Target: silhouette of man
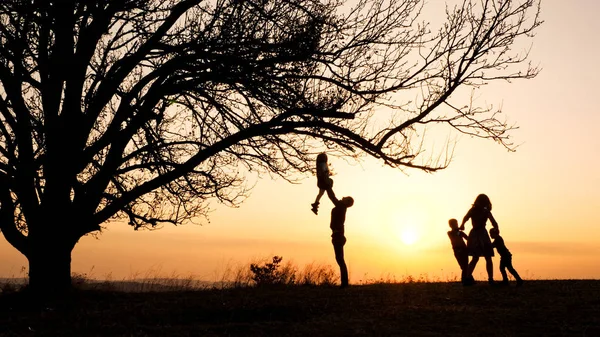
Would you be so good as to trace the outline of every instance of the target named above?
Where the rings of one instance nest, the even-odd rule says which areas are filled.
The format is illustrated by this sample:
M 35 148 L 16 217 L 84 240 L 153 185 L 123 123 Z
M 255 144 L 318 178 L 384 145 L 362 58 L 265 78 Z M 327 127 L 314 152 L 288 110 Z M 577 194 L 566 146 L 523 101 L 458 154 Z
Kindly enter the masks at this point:
M 332 189 L 330 187 L 327 191 L 328 196 L 335 206 L 331 212 L 331 218 L 330 227 L 332 231 L 332 242 L 334 249 L 336 261 L 340 268 L 341 288 L 346 288 L 348 285 L 348 273 L 346 264 L 344 258 L 344 251 L 343 249 L 346 242 L 346 239 L 344 235 L 344 226 L 347 208 L 352 206 L 354 202 L 353 198 L 348 196 L 344 197 L 340 200 L 337 199 Z

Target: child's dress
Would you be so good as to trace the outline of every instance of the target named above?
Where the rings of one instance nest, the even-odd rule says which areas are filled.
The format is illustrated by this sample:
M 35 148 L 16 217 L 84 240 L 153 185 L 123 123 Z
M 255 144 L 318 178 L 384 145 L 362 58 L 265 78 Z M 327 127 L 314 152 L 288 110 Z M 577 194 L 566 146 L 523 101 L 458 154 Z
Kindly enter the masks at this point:
M 330 177 L 329 179 L 330 173 L 329 169 L 325 156 L 323 161 L 323 157 L 319 156 L 317 159 L 317 185 L 319 189 L 326 190 L 332 187 L 333 181 Z
M 490 211 L 486 208 L 478 208 L 474 207 L 469 210 L 468 215 L 471 219 L 473 227 L 468 236 L 467 243 L 469 254 L 469 256 L 490 257 L 494 256 L 494 251 L 490 237 L 485 227 L 488 217 L 494 225 L 497 225 Z

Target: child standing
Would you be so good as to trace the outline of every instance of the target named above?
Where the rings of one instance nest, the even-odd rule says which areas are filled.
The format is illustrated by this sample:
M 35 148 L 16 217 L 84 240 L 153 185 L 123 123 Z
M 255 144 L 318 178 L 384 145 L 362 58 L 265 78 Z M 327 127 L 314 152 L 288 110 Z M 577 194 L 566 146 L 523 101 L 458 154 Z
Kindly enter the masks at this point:
M 496 249 L 500 257 L 500 271 L 502 275 L 503 279 L 502 284 L 508 286 L 509 282 L 506 271 L 507 269 L 513 276 L 517 282 L 517 286 L 522 286 L 523 282 L 519 275 L 512 265 L 512 255 L 505 245 L 503 238 L 499 234 L 499 230 L 496 228 L 491 228 L 489 232 L 492 239 L 494 239 L 492 244 Z
M 317 184 L 319 191 L 314 203 L 311 204 L 313 213 L 318 214 L 318 208 L 321 198 L 326 190 L 331 189 L 333 185 L 333 181 L 330 177 L 331 173 L 329 169 L 328 162 L 328 158 L 325 153 L 321 153 L 317 156 L 316 163 Z
M 467 277 L 468 265 L 468 255 L 467 246 L 464 239 L 467 239 L 467 235 L 462 231 L 459 230 L 457 220 L 453 218 L 448 221 L 451 230 L 447 232 L 449 238 L 454 252 L 454 255 L 461 269 L 461 281 L 465 283 L 465 278 Z

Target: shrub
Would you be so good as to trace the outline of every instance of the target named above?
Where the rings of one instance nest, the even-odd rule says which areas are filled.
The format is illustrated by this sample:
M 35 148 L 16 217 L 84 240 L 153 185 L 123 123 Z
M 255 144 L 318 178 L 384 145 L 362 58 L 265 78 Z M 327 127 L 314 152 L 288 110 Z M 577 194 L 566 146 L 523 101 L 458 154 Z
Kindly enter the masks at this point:
M 279 256 L 273 256 L 272 261 L 261 265 L 253 263 L 249 266 L 252 274 L 251 278 L 257 286 L 274 285 L 285 285 L 294 284 L 296 279 L 296 268 L 289 263 L 282 267 L 280 264 L 283 258 Z
M 0 285 L 0 294 L 9 294 L 17 292 L 22 286 L 17 286 L 17 285 L 13 283 L 8 282 Z

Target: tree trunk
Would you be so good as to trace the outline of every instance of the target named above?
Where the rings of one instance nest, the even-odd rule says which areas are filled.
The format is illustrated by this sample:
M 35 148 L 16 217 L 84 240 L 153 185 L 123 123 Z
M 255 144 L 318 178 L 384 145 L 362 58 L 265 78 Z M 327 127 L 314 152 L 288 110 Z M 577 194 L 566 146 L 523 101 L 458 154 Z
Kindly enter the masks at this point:
M 67 294 L 71 288 L 71 253 L 74 245 L 65 240 L 61 240 L 55 237 L 45 238 L 41 239 L 44 241 L 32 242 L 28 256 L 29 264 L 29 287 L 32 293 L 41 299 L 52 298 L 59 298 Z

